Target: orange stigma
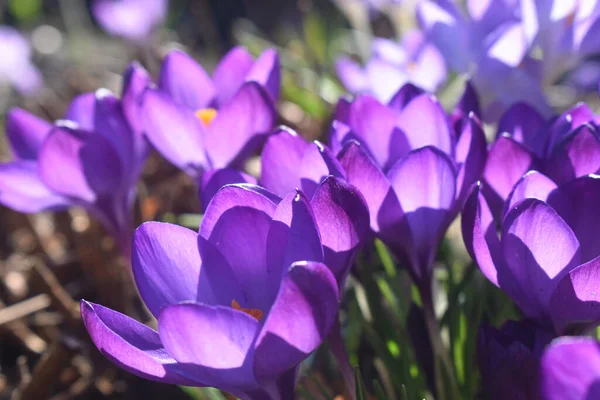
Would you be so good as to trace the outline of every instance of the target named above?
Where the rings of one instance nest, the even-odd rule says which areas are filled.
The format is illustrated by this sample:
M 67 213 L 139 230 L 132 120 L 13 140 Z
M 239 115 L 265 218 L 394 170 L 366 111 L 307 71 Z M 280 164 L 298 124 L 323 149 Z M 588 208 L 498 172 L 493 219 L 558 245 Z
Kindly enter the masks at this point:
M 231 305 L 233 309 L 241 311 L 249 315 L 254 318 L 258 321 L 260 321 L 263 316 L 264 312 L 260 310 L 255 308 L 242 308 L 239 303 L 235 300 L 232 300 Z
M 208 128 L 212 122 L 217 115 L 217 110 L 213 108 L 205 108 L 199 110 L 195 112 L 196 117 L 199 118 Z

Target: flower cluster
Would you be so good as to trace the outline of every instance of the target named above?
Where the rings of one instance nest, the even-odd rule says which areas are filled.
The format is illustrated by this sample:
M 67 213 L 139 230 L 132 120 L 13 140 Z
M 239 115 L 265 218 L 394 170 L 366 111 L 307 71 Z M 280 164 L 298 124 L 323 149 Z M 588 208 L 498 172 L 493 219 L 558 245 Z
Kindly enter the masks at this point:
M 357 95 L 339 99 L 321 141 L 308 142 L 302 132 L 277 124 L 282 76 L 278 51 L 266 48 L 256 59 L 241 45 L 229 51 L 210 74 L 189 55 L 177 49 L 166 53 L 156 80 L 137 62 L 125 70 L 121 98 L 104 89 L 74 97 L 63 119 L 51 123 L 17 107 L 6 117 L 6 130 L 13 160 L 0 165 L 0 203 L 23 214 L 81 206 L 106 227 L 128 258 L 137 290 L 155 324 L 152 328 L 122 313 L 81 299 L 81 318 L 94 344 L 112 363 L 139 377 L 169 384 L 216 387 L 243 399 L 293 400 L 301 363 L 327 340 L 349 384 L 354 378 L 341 340 L 340 307 L 348 285 L 368 279 L 363 259 L 372 260 L 382 241 L 406 276 L 410 310 L 402 310 L 412 341 L 430 393 L 449 400 L 460 365 L 441 338 L 435 299 L 440 250 L 451 224 L 459 218 L 464 246 L 484 278 L 513 301 L 515 319 L 478 326 L 476 359 L 481 373 L 481 392 L 492 399 L 561 399 L 588 400 L 600 397 L 600 342 L 591 336 L 600 323 L 600 234 L 600 118 L 583 102 L 553 117 L 542 86 L 559 80 L 598 50 L 595 35 L 600 9 L 596 1 L 488 0 L 466 1 L 466 14 L 451 0 L 422 0 L 416 5 L 420 31 L 410 32 L 399 46 L 387 40 L 374 41 L 374 55 L 364 68 L 350 59 L 338 59 L 336 69 L 346 87 Z M 181 171 L 197 186 L 203 214 L 197 231 L 164 222 L 145 222 L 132 233 L 137 183 L 151 148 Z M 110 33 L 138 40 L 145 38 L 165 17 L 166 1 L 98 1 L 91 5 L 97 19 Z M 449 71 L 466 76 L 464 90 L 452 107 L 444 107 L 433 92 L 447 79 Z M 260 156 L 260 173 L 246 168 L 249 157 Z M 396 360 L 391 339 L 383 354 Z M 368 332 L 382 348 L 384 335 Z M 125 17 L 130 25 L 113 22 L 132 13 L 141 19 Z M 470 314 L 464 312 L 460 330 L 469 324 Z M 391 294 L 382 308 L 395 306 Z M 383 2 L 371 1 L 367 4 L 379 8 Z M 461 289 L 452 288 L 457 300 Z M 26 53 L 21 65 L 29 66 Z

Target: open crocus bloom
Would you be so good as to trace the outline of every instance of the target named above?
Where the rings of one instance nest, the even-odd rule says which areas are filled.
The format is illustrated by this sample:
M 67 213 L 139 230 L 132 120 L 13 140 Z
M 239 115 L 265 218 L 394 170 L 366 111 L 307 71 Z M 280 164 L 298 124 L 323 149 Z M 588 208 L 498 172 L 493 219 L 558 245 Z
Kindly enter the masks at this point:
M 331 177 L 318 188 L 310 203 L 301 192 L 293 192 L 281 199 L 262 188 L 252 185 L 229 185 L 220 190 L 213 198 L 205 214 L 198 233 L 175 225 L 153 222 L 145 223 L 135 232 L 133 247 L 133 271 L 137 287 L 148 308 L 158 320 L 158 332 L 103 306 L 82 301 L 81 311 L 87 329 L 98 348 L 115 364 L 141 377 L 167 383 L 218 387 L 244 399 L 292 399 L 297 367 L 327 336 L 337 317 L 339 289 L 338 284 L 347 271 L 347 262 L 339 257 L 348 248 L 357 243 L 367 228 L 366 208 L 356 190 Z M 353 217 L 363 214 L 364 228 Z
M 361 190 L 369 207 L 372 230 L 388 245 L 404 266 L 408 268 L 417 283 L 429 285 L 434 259 L 438 245 L 449 225 L 458 212 L 471 184 L 477 180 L 483 170 L 486 154 L 486 142 L 480 125 L 473 113 L 466 117 L 461 132 L 454 132 L 447 116 L 435 98 L 411 85 L 405 85 L 386 107 L 370 96 L 360 96 L 350 104 L 341 100 L 332 130 L 331 148 L 338 152 L 338 158 L 345 171 L 347 180 Z
M 556 339 L 546 350 L 542 356 L 540 373 L 542 399 L 551 400 L 592 400 L 600 398 L 600 344 L 597 340 L 587 337 L 566 337 Z
M 148 38 L 156 27 L 162 23 L 166 16 L 168 11 L 168 0 L 94 0 L 91 8 L 94 16 L 103 29 L 111 35 L 120 36 L 133 41 L 142 41 Z
M 543 57 L 539 70 L 543 81 L 547 83 L 554 83 L 573 68 L 578 66 L 584 58 L 598 54 L 600 50 L 597 39 L 600 28 L 600 2 L 596 0 L 521 0 L 520 2 L 524 31 L 531 46 L 538 46 Z M 599 77 L 596 73 L 596 82 Z
M 466 4 L 468 13 L 462 13 L 460 2 L 453 0 L 419 0 L 417 8 L 418 21 L 427 39 L 435 45 L 444 57 L 448 66 L 452 71 L 470 76 L 482 98 L 485 119 L 495 121 L 501 111 L 514 102 L 523 101 L 533 104 L 545 114 L 552 113 L 545 98 L 540 78 L 537 73 L 537 63 L 527 57 L 530 50 L 530 43 L 527 39 L 516 0 L 467 0 Z
M 482 388 L 487 398 L 494 400 L 512 399 L 517 400 L 527 400 L 539 398 L 539 361 L 545 346 L 552 340 L 553 335 L 531 320 L 507 321 L 499 330 L 484 324 L 479 331 L 477 347 L 477 356 L 482 378 Z
M 534 169 L 546 174 L 549 178 L 558 184 L 563 184 L 573 179 L 600 171 L 600 134 L 596 126 L 597 117 L 587 105 L 581 103 L 568 110 L 555 119 L 547 121 L 530 106 L 524 103 L 517 103 L 507 110 L 499 121 L 496 139 L 490 148 L 484 174 L 485 183 L 484 193 L 494 213 L 498 215 L 517 181 L 529 170 Z
M 105 89 L 81 95 L 72 101 L 64 121 L 58 121 L 53 125 L 21 109 L 12 109 L 7 118 L 7 134 L 15 160 L 11 162 L 0 165 L 0 203 L 17 211 L 31 213 L 47 210 L 63 209 L 73 205 L 82 206 L 98 218 L 128 254 L 131 231 L 131 214 L 135 193 L 135 187 L 147 153 L 147 146 L 139 130 L 136 111 L 139 98 L 149 81 L 146 71 L 134 63 L 126 72 L 122 100 L 118 99 Z
M 157 88 L 146 90 L 141 111 L 147 137 L 153 145 L 165 158 L 197 180 L 201 179 L 204 172 L 208 170 L 238 166 L 261 145 L 274 126 L 276 114 L 274 104 L 279 97 L 280 75 L 278 54 L 273 50 L 267 50 L 255 61 L 243 47 L 236 47 L 229 52 L 217 66 L 211 78 L 192 58 L 180 51 L 171 51 L 163 61 Z
M 373 56 L 366 64 L 364 68 L 350 58 L 342 57 L 336 61 L 336 70 L 339 78 L 347 90 L 355 94 L 370 94 L 383 102 L 388 102 L 405 83 L 409 82 L 433 92 L 446 80 L 446 68 L 444 59 L 435 46 L 426 41 L 422 34 L 416 30 L 406 34 L 400 44 L 387 39 L 377 38 L 372 43 Z
M 597 325 L 600 320 L 600 308 L 596 294 L 600 283 L 600 247 L 599 236 L 595 234 L 597 227 L 598 206 L 600 199 L 600 179 L 595 176 L 586 176 L 557 187 L 554 183 L 539 173 L 533 172 L 524 177 L 516 186 L 510 198 L 499 238 L 490 210 L 481 192 L 480 184 L 475 186 L 463 210 L 463 236 L 467 249 L 485 276 L 509 295 L 527 316 L 534 319 L 558 335 L 585 331 Z

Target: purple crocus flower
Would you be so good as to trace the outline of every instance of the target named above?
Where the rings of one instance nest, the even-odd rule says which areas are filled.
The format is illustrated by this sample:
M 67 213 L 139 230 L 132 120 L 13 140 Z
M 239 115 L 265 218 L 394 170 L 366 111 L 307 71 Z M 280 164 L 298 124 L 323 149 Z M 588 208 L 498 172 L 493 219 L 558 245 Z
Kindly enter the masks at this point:
M 147 146 L 138 128 L 137 111 L 139 98 L 150 80 L 145 70 L 134 63 L 126 73 L 123 93 L 121 101 L 105 89 L 81 95 L 72 102 L 64 120 L 58 121 L 53 125 L 21 109 L 14 109 L 7 115 L 7 135 L 15 160 L 11 162 L 0 165 L 0 203 L 19 212 L 31 213 L 47 210 L 63 209 L 74 205 L 84 207 L 103 223 L 106 228 L 123 247 L 124 252 L 129 253 L 131 214 L 135 193 L 135 188 L 147 151 Z
M 437 49 L 430 43 L 426 41 L 422 33 L 418 31 L 413 31 L 406 34 L 400 44 L 387 39 L 377 38 L 372 43 L 373 56 L 363 67 L 348 57 L 343 57 L 337 60 L 336 65 L 337 74 L 346 89 L 355 94 L 370 94 L 383 102 L 388 102 L 405 83 L 409 82 L 421 87 L 428 91 L 435 92 L 445 80 L 447 73 L 444 59 Z
M 192 58 L 180 51 L 171 51 L 163 61 L 157 89 L 148 89 L 143 97 L 142 112 L 146 135 L 155 148 L 168 160 L 199 182 L 204 173 L 213 169 L 237 167 L 262 144 L 274 126 L 276 115 L 274 103 L 279 97 L 280 80 L 279 59 L 275 50 L 267 50 L 255 61 L 245 48 L 236 47 L 227 54 L 217 66 L 211 78 Z
M 168 0 L 93 0 L 92 7 L 92 11 L 95 18 L 104 30 L 110 34 L 116 36 L 120 36 L 130 40 L 138 42 L 146 40 L 151 34 L 156 27 L 163 23 L 168 11 Z
M 600 344 L 597 340 L 587 337 L 565 337 L 557 339 L 547 348 L 542 357 L 541 364 L 541 391 L 544 400 L 592 400 L 600 398 Z
M 332 130 L 331 145 L 345 171 L 348 181 L 360 189 L 370 209 L 371 228 L 390 248 L 403 265 L 407 267 L 415 281 L 423 288 L 428 288 L 437 247 L 447 228 L 458 212 L 472 183 L 479 179 L 485 162 L 486 152 L 485 136 L 475 114 L 469 113 L 460 132 L 454 132 L 448 118 L 436 98 L 411 85 L 404 85 L 387 107 L 368 95 L 360 96 L 351 103 L 341 100 Z
M 217 387 L 244 399 L 292 399 L 298 365 L 326 338 L 337 317 L 339 296 L 338 277 L 345 275 L 345 263 L 338 257 L 361 235 L 354 216 L 366 212 L 359 192 L 331 176 L 318 187 L 311 202 L 300 192 L 292 192 L 282 199 L 260 187 L 246 184 L 225 186 L 215 195 L 207 209 L 198 233 L 175 225 L 151 222 L 142 225 L 135 233 L 133 247 L 133 273 L 139 291 L 148 308 L 158 320 L 157 332 L 121 314 L 101 306 L 83 301 L 81 307 L 84 323 L 94 342 L 101 352 L 117 365 L 141 377 L 166 383 Z
M 525 29 L 519 17 L 517 0 L 470 0 L 466 2 L 468 14 L 464 15 L 454 0 L 419 0 L 417 12 L 420 24 L 428 40 L 435 44 L 444 57 L 450 69 L 456 73 L 469 75 L 481 96 L 486 120 L 495 120 L 501 111 L 514 102 L 523 101 L 533 104 L 546 115 L 551 112 L 545 98 L 539 76 L 535 73 L 536 63 L 526 57 L 530 49 L 525 33 Z
M 600 171 L 600 134 L 596 126 L 596 116 L 589 107 L 582 103 L 575 106 L 558 117 L 547 121 L 531 107 L 524 103 L 517 103 L 507 110 L 499 121 L 496 139 L 490 149 L 484 173 L 486 197 L 495 214 L 499 215 L 516 182 L 528 171 L 534 169 L 544 173 L 549 178 L 558 184 L 562 184 L 579 177 Z
M 498 400 L 512 399 L 517 400 L 539 399 L 539 366 L 540 358 L 545 347 L 552 340 L 553 335 L 545 330 L 532 320 L 508 321 L 499 330 L 486 324 L 480 328 L 477 346 L 477 354 L 482 380 L 482 387 L 487 399 Z
M 596 38 L 600 30 L 600 2 L 596 0 L 581 1 L 575 0 L 520 0 L 524 31 L 531 47 L 536 46 L 541 50 L 542 58 L 538 71 L 543 82 L 552 85 L 573 69 L 577 69 L 586 58 L 600 53 L 600 46 Z M 600 76 L 596 67 L 595 72 L 597 81 Z
M 600 323 L 600 309 L 596 294 L 600 275 L 600 241 L 595 233 L 600 199 L 600 178 L 592 175 L 580 178 L 559 186 L 538 172 L 530 172 L 516 185 L 508 201 L 500 238 L 497 234 L 492 214 L 481 191 L 481 185 L 475 186 L 464 207 L 462 221 L 463 237 L 468 251 L 486 277 L 510 296 L 528 318 L 532 318 L 558 335 L 585 331 Z
M 3 59 L 0 65 L 0 81 L 4 81 L 9 83 L 15 87 L 21 94 L 26 95 L 31 94 L 41 87 L 43 83 L 41 74 L 31 61 L 31 47 L 28 41 L 16 30 L 7 26 L 0 26 L 0 43 L 3 53 Z

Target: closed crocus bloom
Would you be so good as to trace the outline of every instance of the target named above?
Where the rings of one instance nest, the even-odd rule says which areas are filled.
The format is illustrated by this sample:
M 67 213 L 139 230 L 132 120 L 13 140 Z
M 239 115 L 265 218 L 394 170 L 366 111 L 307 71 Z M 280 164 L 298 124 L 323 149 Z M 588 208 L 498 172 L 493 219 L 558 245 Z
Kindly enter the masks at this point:
M 373 56 L 363 67 L 351 59 L 344 57 L 337 60 L 336 69 L 339 78 L 347 90 L 355 94 L 370 94 L 383 102 L 389 102 L 393 96 L 405 83 L 409 82 L 433 92 L 438 89 L 440 85 L 444 83 L 446 78 L 446 69 L 445 62 L 442 56 L 434 45 L 428 43 L 420 32 L 413 31 L 406 34 L 400 44 L 387 39 L 377 38 L 372 43 Z
M 500 330 L 484 324 L 479 330 L 477 347 L 477 356 L 482 379 L 482 390 L 488 400 L 503 400 L 507 399 L 520 400 L 534 400 L 539 398 L 539 366 L 540 358 L 545 347 L 552 340 L 553 335 L 531 320 L 507 321 Z
M 342 100 L 338 108 L 337 119 L 332 128 L 332 148 L 339 151 L 338 158 L 345 171 L 347 180 L 361 190 L 369 207 L 372 230 L 387 244 L 403 265 L 407 267 L 415 281 L 426 288 L 429 284 L 435 255 L 439 244 L 447 228 L 458 212 L 472 183 L 481 175 L 486 158 L 486 143 L 480 124 L 472 112 L 466 119 L 462 131 L 455 133 L 450 125 L 449 119 L 435 98 L 411 85 L 405 85 L 387 106 L 368 96 L 360 96 L 350 104 Z
M 181 51 L 171 51 L 163 61 L 157 88 L 146 90 L 143 100 L 141 113 L 146 135 L 154 147 L 169 161 L 199 182 L 205 172 L 210 170 L 240 166 L 250 154 L 258 149 L 274 126 L 276 115 L 274 104 L 279 97 L 280 79 L 279 59 L 275 50 L 266 50 L 256 61 L 243 47 L 236 47 L 229 52 L 217 66 L 211 78 L 198 63 Z
M 280 196 L 284 196 L 291 191 L 298 188 L 311 200 L 318 185 L 327 177 L 331 175 L 342 179 L 346 177 L 341 165 L 331 151 L 323 144 L 317 141 L 308 143 L 294 131 L 285 127 L 280 127 L 266 142 L 261 155 L 261 185 Z
M 592 400 L 600 398 L 600 344 L 597 340 L 587 337 L 565 337 L 557 339 L 547 348 L 542 357 L 540 374 L 542 398 L 546 400 Z
M 586 176 L 559 186 L 541 174 L 531 171 L 516 185 L 508 202 L 499 238 L 491 212 L 481 191 L 481 185 L 475 186 L 464 207 L 462 218 L 463 237 L 468 251 L 486 277 L 510 296 L 527 317 L 534 319 L 557 335 L 580 333 L 595 327 L 600 321 L 600 309 L 596 294 L 600 279 L 600 243 L 597 235 L 598 205 L 600 201 L 600 179 L 596 176 Z
M 217 387 L 244 399 L 292 399 L 298 365 L 326 338 L 337 318 L 339 289 L 336 277 L 345 275 L 344 266 L 335 255 L 359 235 L 352 219 L 361 212 L 355 207 L 361 196 L 332 177 L 321 184 L 310 203 L 300 191 L 281 198 L 255 185 L 230 185 L 223 188 L 214 196 L 204 216 L 198 233 L 175 225 L 152 222 L 143 225 L 135 232 L 133 247 L 133 271 L 137 287 L 148 308 L 158 320 L 157 332 L 121 314 L 101 306 L 83 301 L 81 310 L 84 322 L 95 344 L 113 362 L 138 376 L 166 383 Z
M 201 185 L 200 196 L 203 208 L 208 205 L 212 197 L 222 186 L 235 183 L 244 183 L 259 184 L 275 194 L 282 197 L 299 188 L 308 199 L 312 199 L 316 189 L 322 181 L 331 175 L 345 180 L 345 174 L 341 165 L 331 150 L 326 146 L 318 141 L 308 143 L 296 132 L 290 128 L 280 125 L 269 137 L 265 143 L 261 156 L 261 176 L 259 180 L 240 171 L 230 168 L 212 170 L 204 174 Z
M 124 37 L 126 39 L 138 42 L 146 40 L 152 34 L 153 30 L 165 20 L 168 10 L 168 0 L 93 0 L 91 9 L 95 18 L 104 30 L 112 35 Z
M 499 121 L 496 139 L 491 146 L 484 173 L 486 197 L 494 213 L 498 215 L 517 181 L 529 170 L 536 169 L 558 184 L 562 184 L 579 177 L 598 172 L 600 168 L 600 134 L 596 126 L 596 116 L 587 105 L 581 103 L 568 110 L 558 117 L 547 121 L 530 106 L 524 103 L 517 103 L 507 110 Z
M 133 128 L 137 120 L 128 118 L 149 81 L 147 73 L 137 65 L 132 65 L 127 72 L 121 101 L 105 89 L 81 95 L 72 101 L 64 120 L 51 124 L 21 109 L 14 109 L 7 115 L 7 134 L 15 160 L 11 162 L 0 165 L 0 203 L 17 211 L 31 213 L 47 210 L 63 209 L 73 205 L 84 207 L 103 223 L 106 228 L 122 246 L 125 253 L 129 253 L 132 208 L 135 195 L 135 187 L 147 153 L 147 146 L 140 131 Z

